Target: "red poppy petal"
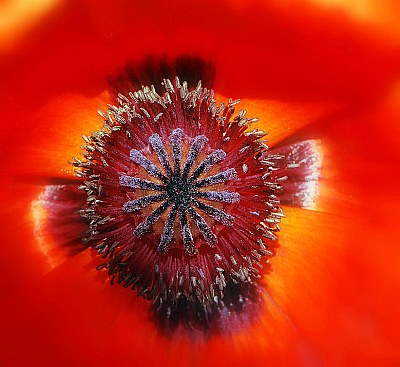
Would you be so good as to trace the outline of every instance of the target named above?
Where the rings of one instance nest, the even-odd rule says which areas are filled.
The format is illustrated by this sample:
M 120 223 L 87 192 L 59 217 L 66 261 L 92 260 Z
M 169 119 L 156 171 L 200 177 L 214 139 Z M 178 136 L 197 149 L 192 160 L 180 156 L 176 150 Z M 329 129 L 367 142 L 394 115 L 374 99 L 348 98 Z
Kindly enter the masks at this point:
M 335 214 L 331 219 L 319 219 L 315 229 L 309 228 L 308 241 L 301 249 L 313 248 L 312 234 L 316 235 L 314 242 L 318 244 L 318 253 L 307 258 L 319 263 L 305 273 L 311 275 L 320 267 L 320 256 L 325 257 L 326 268 L 301 287 L 303 291 L 313 282 L 323 282 L 316 287 L 322 296 L 312 320 L 307 323 L 314 331 L 319 328 L 320 336 L 310 336 L 309 340 L 321 340 L 316 348 L 330 360 L 335 360 L 342 364 L 351 364 L 358 360 L 389 364 L 399 359 L 395 351 L 400 339 L 397 322 L 399 299 L 394 290 L 400 282 L 399 275 L 393 264 L 400 258 L 396 243 L 398 229 L 394 224 L 398 202 L 398 184 L 389 172 L 399 163 L 398 142 L 390 144 L 392 139 L 385 133 L 389 125 L 398 121 L 398 108 L 393 108 L 397 88 L 393 88 L 390 99 L 378 104 L 356 118 L 341 120 L 319 129 L 318 134 L 325 152 L 319 200 L 316 208 Z M 288 230 L 284 228 L 298 222 L 305 230 L 310 225 L 299 220 L 293 222 L 287 208 L 288 220 L 283 223 L 281 236 L 283 250 Z M 279 270 L 279 255 L 273 269 Z M 290 244 L 301 243 L 301 235 Z M 319 319 L 318 311 L 328 312 Z M 295 314 L 296 310 L 290 309 L 289 315 Z M 271 277 L 272 283 L 277 278 Z M 310 130 L 304 134 L 310 135 Z
M 5 363 L 13 364 L 17 361 L 46 364 L 113 363 L 117 360 L 163 364 L 178 360 L 183 365 L 200 363 L 237 365 L 288 362 L 306 365 L 330 363 L 337 365 L 395 364 L 399 361 L 398 268 L 397 229 L 398 185 L 394 170 L 399 161 L 397 137 L 399 111 L 396 102 L 333 125 L 313 124 L 297 135 L 296 139 L 322 138 L 326 151 L 325 180 L 321 185 L 320 208 L 335 213 L 340 217 L 313 212 L 299 212 L 287 209 L 287 225 L 282 232 L 282 248 L 294 257 L 278 256 L 275 263 L 277 278 L 266 279 L 276 305 L 271 312 L 278 317 L 264 320 L 252 332 L 240 334 L 231 339 L 214 339 L 205 346 L 189 347 L 187 342 L 173 342 L 160 338 L 150 322 L 144 321 L 143 303 L 135 299 L 133 307 L 123 298 L 128 296 L 125 290 L 99 283 L 100 292 L 87 275 L 83 257 L 77 257 L 50 275 L 39 288 L 35 282 L 46 267 L 46 260 L 36 249 L 31 237 L 32 225 L 27 216 L 27 208 L 40 192 L 39 188 L 2 181 L 4 247 L 2 253 L 2 289 L 7 290 L 8 300 L 4 303 L 2 353 L 6 353 Z M 391 40 L 386 38 L 386 15 L 397 18 L 396 13 L 389 7 L 379 28 L 327 8 L 312 5 L 277 2 L 254 5 L 246 2 L 212 8 L 207 1 L 194 8 L 190 3 L 127 3 L 120 7 L 101 3 L 82 2 L 65 6 L 58 14 L 28 37 L 9 55 L 3 59 L 2 94 L 2 147 L 7 154 L 2 157 L 3 173 L 27 170 L 54 176 L 65 160 L 53 145 L 62 141 L 57 120 L 53 123 L 58 133 L 42 139 L 48 127 L 41 121 L 33 136 L 27 132 L 33 108 L 49 102 L 57 93 L 75 93 L 89 97 L 100 94 L 105 86 L 104 79 L 132 57 L 149 52 L 198 53 L 216 60 L 219 70 L 216 87 L 224 95 L 304 101 L 332 100 L 336 103 L 351 102 L 349 112 L 358 113 L 384 94 L 398 74 L 397 26 L 390 28 Z M 22 151 L 29 161 L 29 151 L 39 140 L 51 154 L 39 152 L 42 158 L 24 163 L 23 157 L 13 164 Z M 285 321 L 286 313 L 299 331 L 293 335 Z M 56 170 L 43 168 L 49 161 Z M 137 29 L 147 30 L 139 36 Z
M 96 111 L 106 105 L 108 99 L 106 92 L 98 97 L 89 99 L 76 95 L 71 95 L 55 97 L 39 110 L 30 112 L 26 111 L 18 111 L 10 126 L 2 124 L 1 145 L 6 146 L 16 144 L 18 154 L 11 156 L 2 156 L 2 164 L 7 174 L 26 181 L 41 183 L 47 183 L 45 178 L 61 178 L 70 179 L 74 173 L 72 165 L 68 163 L 74 156 L 79 158 L 81 151 L 80 146 L 85 144 L 80 134 L 87 134 L 91 131 L 96 131 L 102 126 L 102 119 Z M 18 135 L 18 143 L 14 142 L 13 134 Z M 12 134 L 8 133 L 13 125 L 14 127 Z
M 258 123 L 254 123 L 251 127 L 266 131 L 268 134 L 266 138 L 269 146 L 273 147 L 287 138 L 294 135 L 303 128 L 309 125 L 326 119 L 336 110 L 341 106 L 337 104 L 326 102 L 302 103 L 290 101 L 285 102 L 277 100 L 245 99 L 244 98 L 238 106 L 238 108 L 247 110 L 249 115 L 259 119 Z M 217 96 L 221 100 L 226 100 L 226 98 Z
M 39 105 L 56 93 L 68 91 L 81 93 L 86 96 L 98 94 L 105 87 L 104 76 L 112 75 L 132 59 L 141 59 L 144 55 L 166 53 L 173 56 L 181 54 L 197 54 L 216 62 L 218 75 L 216 87 L 221 93 L 253 98 L 270 98 L 301 101 L 330 99 L 350 101 L 375 98 L 386 89 L 386 81 L 397 74 L 398 57 L 385 38 L 377 38 L 374 27 L 361 27 L 359 23 L 338 12 L 304 3 L 294 6 L 290 1 L 286 4 L 276 1 L 265 3 L 225 3 L 217 7 L 206 1 L 193 8 L 190 4 L 178 1 L 166 5 L 160 2 L 134 4 L 125 0 L 118 8 L 106 2 L 83 1 L 78 3 L 66 3 L 34 32 L 25 38 L 18 49 L 3 60 L 7 70 L 2 84 L 7 86 L 7 94 L 24 99 L 24 104 L 30 106 Z M 38 86 L 37 76 L 46 76 Z M 136 32 L 143 28 L 147 32 Z M 74 25 L 72 33 L 70 24 Z

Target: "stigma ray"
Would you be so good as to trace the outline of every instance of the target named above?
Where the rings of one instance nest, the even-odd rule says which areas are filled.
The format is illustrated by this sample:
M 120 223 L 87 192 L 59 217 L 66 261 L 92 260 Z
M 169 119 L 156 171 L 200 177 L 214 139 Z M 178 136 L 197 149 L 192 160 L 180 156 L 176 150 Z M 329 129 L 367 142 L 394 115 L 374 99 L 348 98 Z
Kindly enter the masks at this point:
M 135 200 L 127 202 L 123 205 L 123 208 L 125 212 L 130 213 L 140 210 L 152 204 L 157 202 L 162 201 L 168 198 L 168 194 L 158 194 L 160 195 L 145 196 Z

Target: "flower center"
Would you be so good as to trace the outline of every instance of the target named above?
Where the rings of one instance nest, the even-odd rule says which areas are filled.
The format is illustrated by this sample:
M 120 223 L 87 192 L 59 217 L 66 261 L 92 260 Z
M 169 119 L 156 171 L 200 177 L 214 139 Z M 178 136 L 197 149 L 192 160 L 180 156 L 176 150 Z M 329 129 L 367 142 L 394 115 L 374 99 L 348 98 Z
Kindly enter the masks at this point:
M 87 192 L 87 202 L 80 212 L 89 226 L 84 241 L 107 260 L 97 269 L 106 269 L 112 280 L 137 290 L 139 295 L 152 300 L 157 309 L 166 309 L 169 315 L 182 300 L 202 309 L 209 316 L 214 306 L 224 299 L 225 288 L 235 286 L 244 289 L 260 277 L 260 269 L 269 267 L 263 262 L 273 255 L 280 221 L 283 216 L 278 197 L 286 163 L 281 155 L 269 152 L 264 139 L 265 132 L 248 128 L 256 119 L 246 117 L 246 111 L 242 110 L 235 114 L 235 106 L 239 101 L 229 100 L 227 104 L 216 102 L 213 91 L 199 86 L 189 91 L 187 85 L 176 78 L 174 84 L 166 78 L 163 83 L 165 91 L 160 97 L 153 87 L 145 87 L 126 96 L 118 94 L 118 104 L 102 114 L 104 121 L 103 129 L 86 138 L 85 161 L 79 163 L 77 174 L 83 181 L 80 187 Z
M 202 159 L 203 152 L 208 141 L 204 135 L 199 135 L 194 138 L 188 150 L 186 158 L 182 161 L 183 143 L 183 130 L 178 128 L 173 131 L 169 138 L 171 147 L 166 147 L 158 134 L 154 134 L 149 137 L 149 144 L 157 157 L 157 161 L 150 160 L 141 152 L 134 149 L 130 151 L 130 160 L 145 171 L 147 177 L 137 177 L 123 174 L 120 178 L 120 185 L 126 187 L 152 193 L 149 195 L 132 193 L 136 198 L 123 204 L 124 212 L 133 213 L 152 206 L 152 211 L 134 229 L 135 236 L 140 238 L 153 231 L 153 226 L 158 222 L 163 222 L 163 227 L 158 246 L 158 252 L 164 253 L 168 251 L 174 238 L 175 223 L 178 219 L 181 242 L 186 252 L 190 255 L 195 255 L 198 251 L 195 244 L 192 227 L 195 227 L 209 246 L 213 247 L 217 241 L 217 237 L 204 217 L 208 217 L 227 226 L 231 226 L 234 221 L 233 216 L 218 208 L 219 203 L 234 203 L 240 201 L 240 195 L 232 191 L 214 191 L 210 188 L 223 184 L 227 181 L 236 179 L 236 169 L 227 169 L 214 174 L 207 173 L 226 158 L 226 154 L 222 149 L 214 150 Z M 172 162 L 169 154 L 167 150 L 171 150 Z

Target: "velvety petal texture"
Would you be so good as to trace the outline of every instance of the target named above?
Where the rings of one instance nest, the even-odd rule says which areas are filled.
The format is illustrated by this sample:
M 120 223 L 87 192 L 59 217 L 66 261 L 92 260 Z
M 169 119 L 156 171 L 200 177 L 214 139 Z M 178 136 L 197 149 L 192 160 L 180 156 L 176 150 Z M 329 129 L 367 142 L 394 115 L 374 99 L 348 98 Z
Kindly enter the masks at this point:
M 256 1 L 182 2 L 85 1 L 43 4 L 31 20 L 25 11 L 18 28 L 16 21 L 2 27 L 8 44 L 0 49 L 0 103 L 2 114 L 0 125 L 1 166 L 0 219 L 2 230 L 1 271 L 0 355 L 4 365 L 63 365 L 234 366 L 297 365 L 302 366 L 371 365 L 392 366 L 400 363 L 400 310 L 398 290 L 400 285 L 397 210 L 400 203 L 397 168 L 400 160 L 398 137 L 400 122 L 400 41 L 397 3 L 326 1 Z M 67 251 L 58 251 L 61 233 L 66 233 L 61 242 L 68 247 L 80 233 L 80 226 L 70 214 L 80 200 L 67 201 L 75 195 L 66 191 L 46 192 L 46 187 L 74 183 L 73 168 L 67 161 L 80 154 L 81 136 L 100 129 L 103 119 L 95 112 L 114 102 L 108 81 L 150 55 L 174 57 L 185 55 L 197 56 L 214 64 L 216 69 L 214 87 L 217 101 L 241 98 L 240 107 L 259 119 L 255 127 L 269 132 L 268 146 L 278 152 L 303 141 L 314 141 L 322 158 L 317 187 L 319 195 L 314 205 L 308 209 L 293 207 L 294 201 L 288 198 L 285 204 L 276 256 L 270 260 L 270 271 L 259 281 L 263 289 L 257 317 L 229 319 L 239 327 L 201 339 L 183 329 L 171 336 L 159 327 L 149 303 L 123 287 L 109 285 L 106 273 L 94 270 L 102 261 L 93 252 L 83 251 L 73 256 Z M 18 6 L 7 11 L 9 19 L 19 17 Z M 49 218 L 56 220 L 57 226 L 45 227 Z M 294 177 L 286 192 L 298 184 Z

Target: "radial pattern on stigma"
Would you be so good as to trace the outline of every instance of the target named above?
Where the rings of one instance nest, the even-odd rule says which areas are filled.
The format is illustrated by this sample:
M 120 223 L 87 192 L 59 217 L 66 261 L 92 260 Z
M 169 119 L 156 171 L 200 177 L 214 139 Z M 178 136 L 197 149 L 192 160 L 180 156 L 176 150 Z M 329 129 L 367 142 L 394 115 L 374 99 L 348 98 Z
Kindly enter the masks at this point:
M 212 175 L 206 175 L 207 171 L 226 158 L 226 154 L 223 150 L 219 149 L 213 151 L 195 166 L 204 147 L 208 140 L 206 136 L 200 134 L 194 138 L 187 155 L 186 159 L 182 162 L 182 139 L 184 134 L 182 129 L 178 128 L 173 130 L 169 138 L 171 144 L 172 160 L 172 167 L 167 150 L 158 134 L 154 134 L 149 137 L 149 144 L 157 155 L 160 167 L 136 149 L 130 150 L 130 160 L 139 165 L 145 170 L 151 179 L 146 179 L 124 175 L 120 176 L 120 185 L 134 189 L 149 190 L 156 194 L 141 196 L 134 200 L 126 202 L 123 207 L 124 211 L 128 213 L 134 213 L 155 203 L 159 205 L 141 222 L 134 228 L 134 234 L 139 238 L 150 232 L 153 224 L 161 220 L 161 216 L 169 209 L 158 246 L 158 251 L 162 253 L 167 252 L 174 235 L 175 223 L 178 219 L 181 238 L 185 251 L 190 255 L 195 255 L 197 251 L 188 219 L 188 215 L 198 229 L 207 244 L 212 247 L 219 241 L 204 218 L 204 214 L 227 226 L 231 226 L 235 220 L 233 216 L 203 201 L 227 203 L 237 203 L 240 199 L 240 194 L 230 191 L 214 191 L 206 189 L 236 178 L 236 169 L 227 169 Z

